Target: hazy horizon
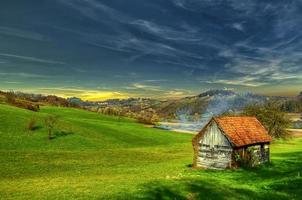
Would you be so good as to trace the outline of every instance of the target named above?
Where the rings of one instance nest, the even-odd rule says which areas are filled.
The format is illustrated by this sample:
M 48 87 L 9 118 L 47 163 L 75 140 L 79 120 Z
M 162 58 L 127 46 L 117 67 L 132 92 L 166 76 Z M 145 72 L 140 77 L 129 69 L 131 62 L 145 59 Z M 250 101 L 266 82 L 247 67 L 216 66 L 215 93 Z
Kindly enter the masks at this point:
M 196 96 L 205 92 L 213 90 L 224 90 L 233 91 L 237 94 L 239 95 L 248 93 L 252 93 L 252 94 L 265 96 L 270 97 L 295 97 L 299 96 L 302 92 L 301 90 L 299 93 L 293 95 L 289 94 L 283 94 L 281 95 L 277 93 L 277 94 L 271 93 L 273 94 L 257 93 L 249 91 L 243 91 L 239 92 L 228 88 L 225 88 L 221 89 L 210 89 L 197 93 L 185 95 L 181 95 L 177 96 L 176 95 L 172 96 L 159 96 L 161 95 L 155 96 L 120 96 L 118 93 L 116 96 L 112 95 L 112 96 L 105 93 L 104 92 L 102 97 L 100 94 L 89 94 L 89 90 L 87 95 L 83 95 L 83 93 L 82 92 L 82 96 L 77 96 L 76 92 L 71 94 L 67 92 L 63 91 L 61 92 L 63 93 L 50 93 L 52 92 L 46 93 L 42 93 L 38 91 L 30 90 L 1 90 L 4 92 L 14 92 L 18 93 L 18 92 L 27 94 L 44 95 L 42 96 L 53 95 L 67 99 L 70 98 L 78 98 L 85 101 L 92 101 L 90 102 L 97 101 L 104 101 L 114 99 L 119 99 L 140 98 L 147 98 L 161 100 L 169 100 Z
M 116 98 L 141 97 L 160 98 L 175 98 L 199 94 L 207 90 L 228 88 L 240 92 L 249 91 L 259 94 L 285 96 L 297 96 L 302 89 L 302 22 L 302 1 L 251 1 L 227 0 L 220 1 L 172 0 L 162 1 L 158 0 L 148 1 L 135 0 L 131 1 L 73 0 L 38 1 L 29 0 L 25 1 L 1 1 L 0 9 L 0 90 L 13 90 L 33 93 L 52 94 L 64 97 L 74 96 L 87 100 L 100 100 Z

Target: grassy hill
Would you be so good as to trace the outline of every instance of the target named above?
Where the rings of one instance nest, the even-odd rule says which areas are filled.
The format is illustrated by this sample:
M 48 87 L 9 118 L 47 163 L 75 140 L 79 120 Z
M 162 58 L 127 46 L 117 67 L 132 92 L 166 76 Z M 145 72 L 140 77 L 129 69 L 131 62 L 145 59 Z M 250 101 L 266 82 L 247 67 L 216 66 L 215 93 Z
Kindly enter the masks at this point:
M 302 194 L 301 186 L 302 182 L 302 139 L 298 138 L 283 142 L 278 142 L 272 145 L 272 165 L 256 169 L 244 169 L 220 171 L 204 170 L 191 170 L 188 166 L 192 160 L 191 135 L 182 134 L 149 128 L 128 119 L 107 116 L 76 109 L 52 107 L 42 107 L 39 113 L 0 104 L 0 199 L 252 199 L 299 199 Z M 47 139 L 47 131 L 42 120 L 49 114 L 58 116 L 59 121 L 52 141 Z M 26 125 L 33 116 L 39 121 L 36 128 L 33 132 L 26 129 Z

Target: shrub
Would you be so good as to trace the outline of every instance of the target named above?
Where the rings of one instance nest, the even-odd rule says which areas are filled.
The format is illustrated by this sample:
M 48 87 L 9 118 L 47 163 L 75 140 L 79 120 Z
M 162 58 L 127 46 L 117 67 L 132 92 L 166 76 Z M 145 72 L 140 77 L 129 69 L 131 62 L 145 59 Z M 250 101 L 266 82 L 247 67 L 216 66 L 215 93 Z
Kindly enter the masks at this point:
M 27 124 L 27 130 L 33 131 L 34 129 L 35 131 L 37 121 L 36 118 L 32 117 L 32 119 L 31 117 Z
M 140 123 L 154 125 L 159 122 L 159 118 L 157 114 L 153 112 L 151 112 L 141 111 L 139 115 L 136 117 L 138 122 Z
M 24 106 L 24 108 L 29 110 L 34 111 L 36 112 L 40 110 L 40 108 L 38 104 L 25 103 Z
M 16 101 L 16 97 L 14 92 L 10 91 L 11 92 L 8 92 L 5 94 L 6 102 L 10 104 L 14 104 Z
M 48 132 L 48 138 L 50 141 L 53 137 L 53 131 L 57 123 L 58 119 L 58 117 L 53 115 L 50 115 L 46 117 L 44 121 L 46 127 Z
M 241 167 L 247 168 L 251 168 L 256 166 L 260 163 L 260 159 L 258 155 L 255 152 L 253 148 L 254 147 L 250 147 L 245 150 L 245 154 L 244 156 L 239 153 L 240 152 L 235 152 L 233 155 L 234 159 L 239 165 Z
M 5 99 L 6 103 L 8 103 L 9 104 L 17 107 L 26 109 L 37 112 L 37 111 L 41 110 L 40 109 L 38 104 L 35 104 L 25 100 L 21 100 L 20 97 L 18 100 L 17 95 L 13 92 L 9 92 L 5 93 Z
M 12 105 L 18 106 L 16 107 L 23 108 L 29 110 L 34 111 L 36 112 L 40 110 L 39 105 L 37 104 L 33 104 L 29 102 L 23 101 L 14 101 L 16 102 Z

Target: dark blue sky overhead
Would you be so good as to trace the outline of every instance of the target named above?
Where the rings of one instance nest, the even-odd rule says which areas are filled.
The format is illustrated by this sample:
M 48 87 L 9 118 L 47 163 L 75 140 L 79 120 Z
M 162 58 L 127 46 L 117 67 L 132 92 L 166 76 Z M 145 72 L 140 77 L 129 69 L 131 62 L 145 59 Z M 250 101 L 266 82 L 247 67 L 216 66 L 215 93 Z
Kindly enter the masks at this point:
M 302 87 L 302 1 L 298 0 L 292 1 L 206 0 L 65 0 L 2 0 L 0 4 L 0 89 L 9 90 L 9 89 L 43 93 L 52 93 L 65 96 L 77 96 L 87 99 L 97 99 L 134 96 L 167 97 L 183 96 L 201 92 L 211 88 L 233 88 L 239 91 L 252 91 L 260 93 L 295 95 Z

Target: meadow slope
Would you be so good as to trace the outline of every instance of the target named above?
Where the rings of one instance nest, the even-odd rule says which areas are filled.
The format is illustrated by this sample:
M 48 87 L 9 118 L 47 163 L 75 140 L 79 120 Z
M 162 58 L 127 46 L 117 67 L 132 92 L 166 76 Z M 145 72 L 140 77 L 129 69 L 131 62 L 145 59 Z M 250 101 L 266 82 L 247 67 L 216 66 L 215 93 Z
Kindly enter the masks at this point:
M 177 133 L 149 128 L 130 119 L 106 116 L 77 109 L 52 107 L 42 107 L 41 111 L 37 113 L 5 105 L 0 105 L 0 199 L 7 199 L 290 199 L 299 199 L 302 195 L 302 139 L 298 138 L 287 141 L 279 141 L 272 145 L 272 164 L 255 169 L 244 169 L 220 171 L 204 170 L 192 170 L 189 166 L 192 160 L 191 135 Z M 43 119 L 50 114 L 59 116 L 55 136 L 50 142 L 47 138 L 47 131 L 44 126 Z M 32 116 L 39 121 L 36 128 L 33 132 L 26 130 L 26 125 Z

